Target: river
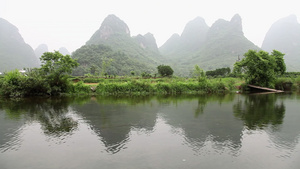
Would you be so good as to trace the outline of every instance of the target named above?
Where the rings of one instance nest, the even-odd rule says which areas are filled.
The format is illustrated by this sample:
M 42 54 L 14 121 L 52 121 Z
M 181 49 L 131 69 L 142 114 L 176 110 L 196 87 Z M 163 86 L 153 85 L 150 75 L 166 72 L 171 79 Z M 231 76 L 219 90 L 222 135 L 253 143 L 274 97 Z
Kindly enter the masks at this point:
M 47 98 L 0 99 L 0 169 L 99 169 L 181 169 L 185 168 L 194 169 L 198 168 L 213 169 L 251 169 L 255 168 L 290 169 L 300 169 L 300 95 L 296 93 L 284 93 L 282 94 L 260 94 L 244 95 L 240 94 L 157 96 L 99 96 L 95 97 L 87 96 Z

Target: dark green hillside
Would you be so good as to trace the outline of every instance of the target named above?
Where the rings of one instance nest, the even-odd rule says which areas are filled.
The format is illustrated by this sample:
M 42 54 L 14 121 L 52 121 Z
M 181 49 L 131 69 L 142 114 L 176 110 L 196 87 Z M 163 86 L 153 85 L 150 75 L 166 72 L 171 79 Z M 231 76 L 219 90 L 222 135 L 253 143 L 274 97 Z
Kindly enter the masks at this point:
M 267 51 L 270 52 L 274 49 L 281 51 L 281 52 L 285 53 L 284 59 L 287 67 L 287 71 L 300 71 L 300 25 L 297 20 L 297 18 L 294 14 L 289 16 L 281 19 L 274 23 L 269 30 L 266 35 L 262 45 L 262 49 Z
M 38 59 L 37 59 L 33 50 L 29 45 L 25 43 L 17 28 L 13 25 L 7 21 L 1 18 L 0 19 L 0 61 L 1 59 L 0 66 L 0 72 L 8 71 L 11 70 L 16 69 L 20 69 L 32 67 L 37 67 L 38 65 Z
M 130 72 L 133 71 L 137 74 L 141 74 L 143 72 L 153 72 L 156 70 L 142 62 L 140 62 L 132 58 L 125 53 L 120 51 L 117 52 L 113 50 L 110 47 L 102 45 L 85 45 L 78 49 L 72 54 L 72 58 L 77 59 L 78 63 L 80 64 L 73 72 L 74 75 L 82 75 L 90 73 L 96 75 L 106 74 L 111 75 L 130 75 Z
M 130 74 L 130 71 L 134 71 L 137 73 L 146 72 L 151 73 L 155 73 L 157 64 L 158 66 L 161 61 L 161 57 L 158 51 L 155 39 L 152 34 L 149 33 L 143 36 L 139 35 L 135 37 L 130 37 L 130 31 L 126 23 L 114 15 L 110 15 L 105 18 L 100 27 L 86 43 L 79 51 L 74 52 L 74 58 L 79 58 L 79 56 L 84 60 L 91 56 L 86 53 L 93 53 L 93 57 L 98 58 L 114 59 L 110 66 L 110 69 L 108 73 L 112 74 L 121 75 Z M 85 62 L 84 71 L 83 70 L 83 66 L 79 66 L 80 71 L 76 71 L 78 75 L 82 75 L 87 72 L 87 68 L 92 66 L 96 67 L 101 68 L 102 63 L 100 59 L 100 62 Z M 95 48 L 100 45 L 103 49 L 103 45 L 109 47 L 110 51 L 104 53 Z M 85 52 L 81 51 L 84 49 Z M 96 52 L 100 52 L 99 54 Z

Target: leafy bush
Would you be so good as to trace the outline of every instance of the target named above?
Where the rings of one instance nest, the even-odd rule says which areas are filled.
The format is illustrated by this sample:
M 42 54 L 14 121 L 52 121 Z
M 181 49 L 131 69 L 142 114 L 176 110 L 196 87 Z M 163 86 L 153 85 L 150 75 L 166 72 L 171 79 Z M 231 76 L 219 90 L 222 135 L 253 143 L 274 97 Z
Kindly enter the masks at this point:
M 166 65 L 159 65 L 157 68 L 159 74 L 164 77 L 171 76 L 172 76 L 174 72 L 172 68 L 170 66 Z
M 55 95 L 67 92 L 72 86 L 69 79 L 68 73 L 70 73 L 74 67 L 78 66 L 78 63 L 74 60 L 68 55 L 65 56 L 56 51 L 54 53 L 48 52 L 44 53 L 41 57 L 42 64 L 41 67 L 42 68 L 28 69 L 25 75 L 21 74 L 18 70 L 16 70 L 6 73 L 1 83 L 0 94 L 7 97 L 20 97 L 34 95 Z
M 0 94 L 9 97 L 17 97 L 24 96 L 25 94 L 25 89 L 24 85 L 26 80 L 26 77 L 21 74 L 18 70 L 13 70 L 15 71 L 8 72 L 5 76 L 1 83 Z
M 235 72 L 238 76 L 239 75 L 243 74 L 247 84 L 257 85 L 260 86 L 273 88 L 275 85 L 276 77 L 279 75 L 283 75 L 286 70 L 286 66 L 284 62 L 283 56 L 285 55 L 280 52 L 275 50 L 270 54 L 268 52 L 262 51 L 262 50 L 258 52 L 254 50 L 249 50 L 248 52 L 244 54 L 245 58 L 244 58 L 240 61 L 235 63 L 234 68 L 234 74 Z
M 84 94 L 87 94 L 92 92 L 91 88 L 89 87 L 91 86 L 86 85 L 81 81 L 77 82 L 75 85 L 71 85 L 73 86 L 69 88 L 68 93 Z

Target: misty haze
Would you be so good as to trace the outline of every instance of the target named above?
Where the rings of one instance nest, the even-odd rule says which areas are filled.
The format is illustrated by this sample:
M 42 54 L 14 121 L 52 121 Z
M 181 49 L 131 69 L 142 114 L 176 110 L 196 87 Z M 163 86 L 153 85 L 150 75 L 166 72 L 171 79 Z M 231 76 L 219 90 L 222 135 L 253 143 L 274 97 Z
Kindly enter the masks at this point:
M 185 168 L 240 169 L 266 168 L 279 169 L 300 169 L 300 163 L 300 116 L 299 112 L 300 94 L 300 26 L 299 21 L 300 12 L 298 2 L 293 0 L 265 1 L 256 0 L 248 1 L 233 0 L 223 1 L 219 0 L 201 1 L 192 0 L 164 1 L 117 0 L 103 1 L 89 0 L 81 1 L 0 0 L 0 169 L 56 169 L 60 168 L 69 169 L 130 169 L 134 168 L 143 169 L 181 169 Z

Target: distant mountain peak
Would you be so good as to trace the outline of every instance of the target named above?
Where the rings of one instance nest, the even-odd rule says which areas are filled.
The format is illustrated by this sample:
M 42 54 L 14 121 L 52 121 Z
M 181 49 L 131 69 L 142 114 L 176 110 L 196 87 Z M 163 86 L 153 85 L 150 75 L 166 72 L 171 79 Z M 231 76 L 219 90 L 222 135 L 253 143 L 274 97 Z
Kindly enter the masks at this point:
M 285 53 L 285 54 L 284 58 L 287 66 L 287 70 L 290 71 L 299 71 L 300 61 L 300 25 L 297 20 L 297 17 L 294 15 L 290 15 L 288 16 L 280 19 L 274 23 L 272 25 L 265 36 L 264 40 L 262 44 L 262 49 L 267 51 L 270 52 L 275 49 L 281 52 Z
M 181 38 L 184 40 L 190 41 L 191 37 L 193 39 L 197 38 L 200 42 L 201 41 L 205 39 L 205 36 L 209 28 L 205 21 L 202 17 L 196 17 L 196 18 L 188 22 L 185 27 L 181 35 Z M 195 37 L 196 36 L 198 37 Z
M 0 61 L 1 59 L 0 66 L 0 71 L 7 71 L 15 69 L 21 69 L 25 67 L 25 68 L 34 67 L 38 66 L 38 60 L 35 56 L 35 54 L 32 48 L 28 44 L 27 45 L 19 32 L 18 28 L 6 20 L 1 18 L 0 19 Z
M 220 34 L 226 35 L 226 34 L 230 35 L 235 34 L 235 35 L 244 36 L 242 25 L 242 20 L 240 15 L 239 14 L 235 14 L 230 21 L 227 21 L 223 19 L 219 19 L 212 25 L 208 36 L 212 35 L 211 34 L 215 35 L 217 34 L 222 35 Z
M 294 23 L 298 23 L 297 18 L 298 17 L 294 14 L 292 14 L 288 16 L 280 19 L 279 18 L 278 22 L 285 22 Z
M 100 29 L 100 36 L 102 39 L 106 39 L 113 34 L 125 34 L 129 36 L 130 36 L 130 31 L 126 23 L 116 16 L 112 14 L 106 17 L 102 23 Z
M 134 37 L 133 37 L 137 43 L 138 43 L 140 47 L 144 49 L 148 49 L 157 53 L 158 53 L 158 49 L 157 45 L 156 40 L 153 34 L 148 32 L 147 34 L 143 35 L 140 34 Z
M 235 14 L 232 18 L 230 22 L 234 23 L 238 23 L 241 24 L 242 23 L 242 19 L 240 15 L 239 14 Z
M 236 31 L 242 33 L 243 35 L 242 20 L 242 19 L 240 15 L 239 14 L 235 14 L 232 18 L 230 22 Z
M 222 19 L 218 19 L 211 27 L 206 26 L 205 20 L 199 17 L 189 22 L 186 26 L 184 32 L 181 37 L 174 35 L 160 48 L 160 52 L 168 59 L 170 59 L 166 61 L 173 63 L 175 69 L 180 70 L 183 74 L 188 74 L 188 70 L 192 68 L 197 63 L 202 69 L 207 70 L 212 70 L 217 68 L 226 67 L 232 67 L 238 55 L 242 55 L 250 49 L 258 50 L 259 48 L 256 46 L 244 36 L 242 28 L 242 21 L 241 16 L 237 14 L 232 17 L 230 21 Z M 183 40 L 184 34 L 187 38 L 189 36 L 188 40 Z
M 112 15 L 108 15 L 103 21 L 99 29 L 95 32 L 87 43 L 88 44 L 100 44 L 117 36 L 122 36 L 126 38 L 130 38 L 130 32 L 129 28 L 126 23 L 115 15 L 111 14 Z
M 67 50 L 68 49 L 64 47 L 60 47 L 58 51 L 62 54 L 65 55 L 70 55 L 71 53 Z
M 2 18 L 0 18 L 0 26 L 1 24 L 0 31 L 0 36 L 7 37 L 8 37 L 12 40 L 15 40 L 21 43 L 25 43 L 24 40 L 19 32 L 18 28 L 17 27 L 6 20 Z
M 34 51 L 37 58 L 39 61 L 40 57 L 44 54 L 43 53 L 50 51 L 48 49 L 48 46 L 45 44 L 40 44 Z

